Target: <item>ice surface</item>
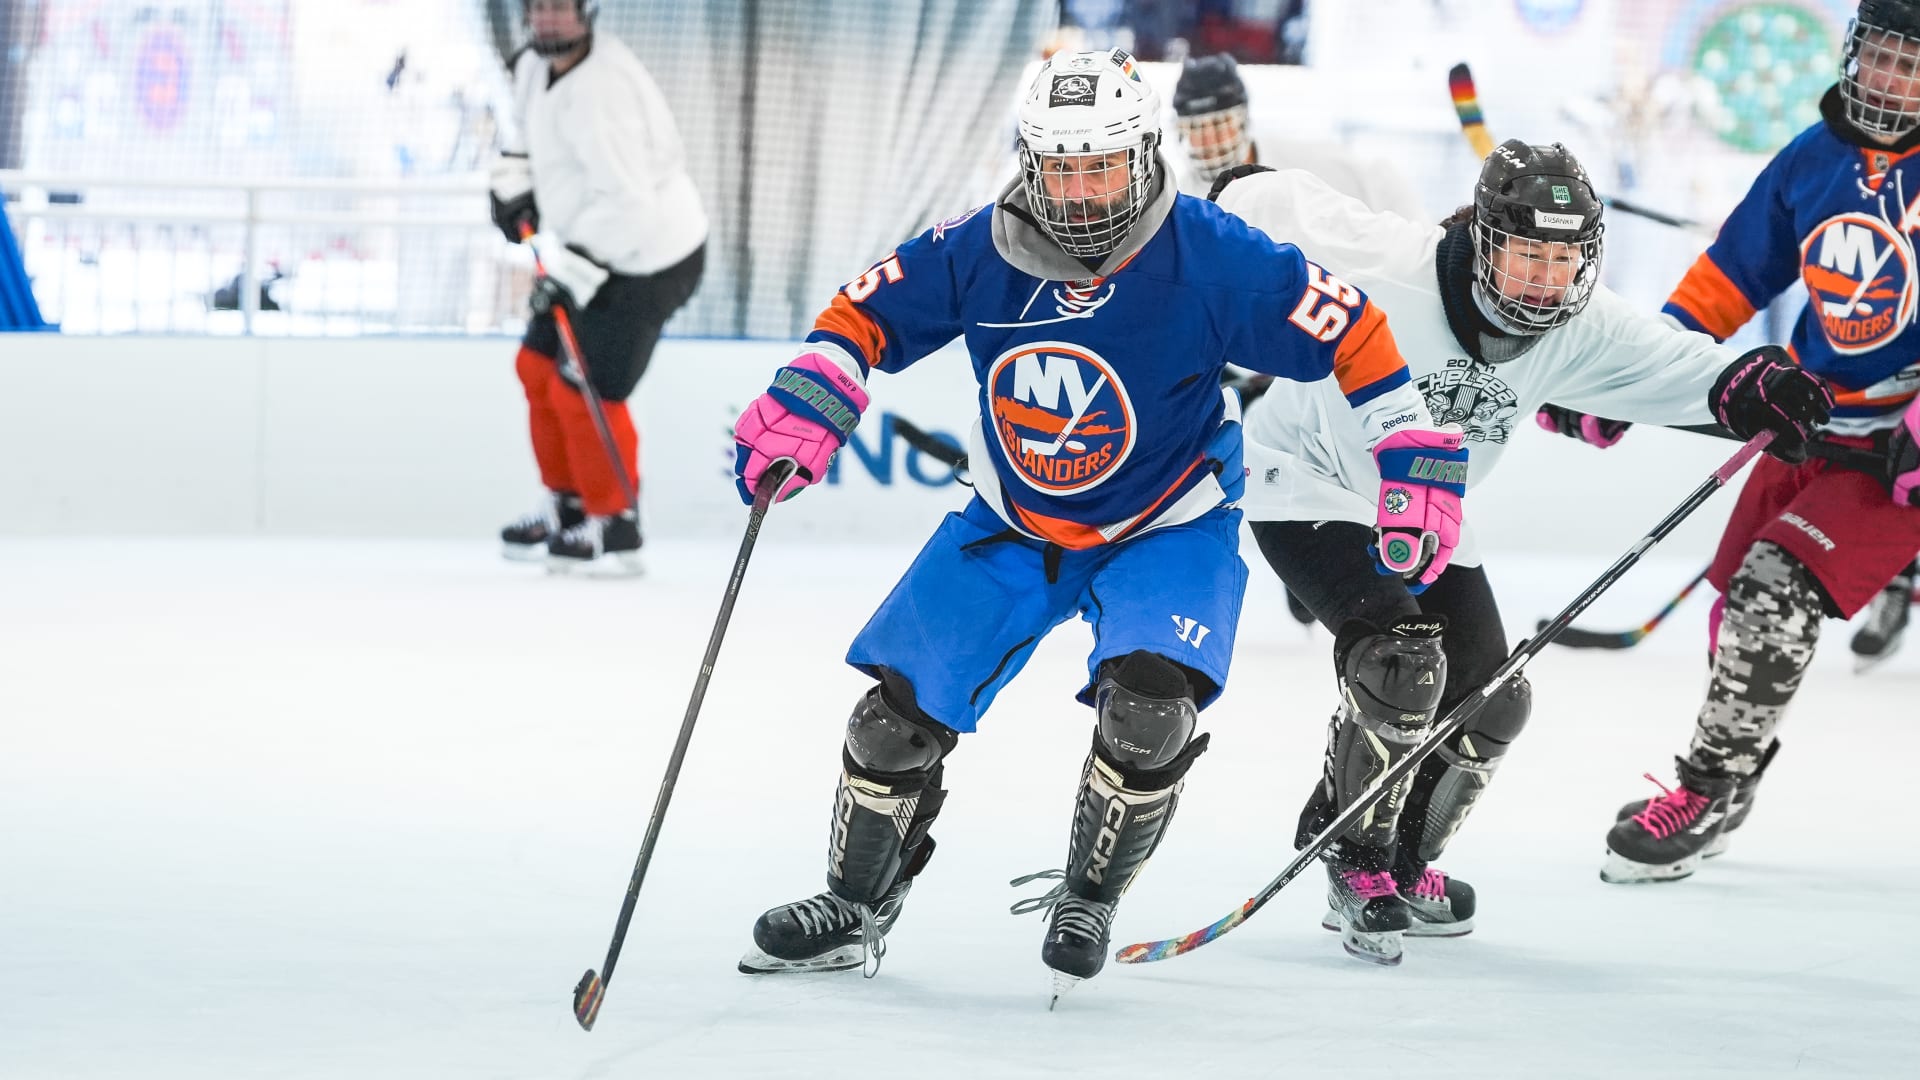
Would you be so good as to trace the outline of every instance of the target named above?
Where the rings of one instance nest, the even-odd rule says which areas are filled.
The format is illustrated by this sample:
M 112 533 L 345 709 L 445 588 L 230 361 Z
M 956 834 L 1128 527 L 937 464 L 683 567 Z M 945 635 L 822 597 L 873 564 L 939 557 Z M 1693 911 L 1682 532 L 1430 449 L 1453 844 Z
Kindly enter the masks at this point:
M 1681 885 L 1622 888 L 1597 881 L 1604 832 L 1619 802 L 1655 793 L 1642 771 L 1669 777 L 1701 694 L 1701 597 L 1628 653 L 1550 652 L 1531 667 L 1538 705 L 1529 731 L 1444 865 L 1481 891 L 1480 930 L 1461 940 L 1408 942 L 1405 965 L 1386 971 L 1344 958 L 1309 874 L 1236 932 L 1186 958 L 1108 970 L 1048 1011 L 1038 920 L 1009 917 L 1008 877 L 1058 864 L 1092 717 L 1072 700 L 1090 638 L 1079 625 L 1060 629 L 951 760 L 939 852 L 909 901 L 881 973 L 751 979 L 732 969 L 759 910 L 818 890 L 840 728 L 864 681 L 839 662 L 846 643 L 912 555 L 911 545 L 832 550 L 783 539 L 776 511 L 749 577 L 619 969 L 594 1033 L 577 1029 L 567 1003 L 582 969 L 599 965 L 732 555 L 731 546 L 653 545 L 650 578 L 625 583 L 551 579 L 475 545 L 260 541 L 0 541 L 0 1078 L 353 1077 L 545 1078 L 880 1075 L 1309 1077 L 1314 1076 L 1910 1076 L 1920 947 L 1910 926 L 1920 882 L 1909 801 L 1920 716 L 1920 646 L 1857 678 L 1836 623 L 1787 723 L 1784 751 L 1733 851 Z M 1120 909 L 1117 944 L 1187 932 L 1226 914 L 1282 866 L 1332 701 L 1328 638 L 1292 626 L 1264 569 L 1256 577 L 1228 695 L 1204 716 L 1215 746 L 1195 767 L 1169 840 Z M 1490 562 L 1514 640 L 1579 590 L 1602 562 L 1501 561 Z M 1703 552 L 1655 557 L 1581 623 L 1606 630 L 1635 626 L 1696 571 Z

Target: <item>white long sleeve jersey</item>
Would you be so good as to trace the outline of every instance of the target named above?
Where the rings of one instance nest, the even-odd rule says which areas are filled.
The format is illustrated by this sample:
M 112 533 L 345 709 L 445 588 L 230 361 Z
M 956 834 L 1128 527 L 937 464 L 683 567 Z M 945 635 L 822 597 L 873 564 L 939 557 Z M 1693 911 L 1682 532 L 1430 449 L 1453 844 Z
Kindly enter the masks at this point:
M 663 95 L 631 50 L 613 36 L 595 35 L 588 55 L 556 80 L 546 59 L 528 50 L 519 56 L 512 72 L 521 143 L 530 163 L 541 229 L 581 248 L 619 274 L 643 275 L 665 270 L 693 253 L 707 238 L 709 221 L 687 170 L 683 143 Z
M 1364 157 L 1334 141 L 1291 138 L 1274 132 L 1255 129 L 1252 142 L 1256 163 L 1282 170 L 1301 170 L 1312 174 L 1338 192 L 1359 200 L 1372 210 L 1397 214 L 1413 222 L 1429 218 L 1420 196 L 1398 166 L 1385 158 Z M 1185 152 L 1169 155 L 1174 159 L 1176 182 L 1181 192 L 1205 199 L 1211 188 L 1211 182 L 1201 179 Z
M 1517 427 L 1533 425 L 1535 412 L 1547 402 L 1608 418 L 1663 425 L 1712 423 L 1708 395 L 1717 376 L 1737 355 L 1702 334 L 1679 330 L 1650 313 L 1640 313 L 1602 286 L 1568 323 L 1547 333 L 1518 359 L 1496 365 L 1474 360 L 1449 327 L 1441 299 L 1435 252 L 1446 230 L 1371 211 L 1302 171 L 1250 175 L 1227 186 L 1219 204 L 1265 232 L 1312 252 L 1329 271 L 1364 290 L 1382 309 L 1415 383 L 1437 423 L 1458 425 L 1466 431 L 1469 489 L 1495 469 Z M 1244 429 L 1249 480 L 1244 506 L 1250 521 L 1344 520 L 1371 525 L 1375 520 L 1380 477 L 1367 440 L 1332 382 L 1276 383 L 1247 412 Z M 1472 503 L 1469 499 L 1455 565 L 1478 566 L 1481 557 L 1471 529 Z

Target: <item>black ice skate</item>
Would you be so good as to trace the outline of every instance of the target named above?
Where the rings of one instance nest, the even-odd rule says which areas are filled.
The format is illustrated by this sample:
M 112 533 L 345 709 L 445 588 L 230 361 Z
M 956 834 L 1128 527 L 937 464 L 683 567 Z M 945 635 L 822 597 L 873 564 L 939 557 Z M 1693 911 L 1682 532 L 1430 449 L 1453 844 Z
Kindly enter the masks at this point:
M 1424 868 L 1410 885 L 1401 881 L 1403 874 L 1397 866 L 1395 877 L 1412 919 L 1405 933 L 1409 937 L 1459 937 L 1470 933 L 1474 928 L 1476 898 L 1473 886 L 1431 867 Z
M 1322 924 L 1341 932 L 1343 946 L 1350 955 L 1367 962 L 1388 966 L 1400 964 L 1402 958 L 1401 936 L 1410 928 L 1412 918 L 1407 901 L 1402 897 L 1391 873 L 1342 866 L 1330 860 L 1327 864 L 1329 910 Z
M 872 906 L 850 902 L 829 891 L 798 902 L 778 906 L 762 914 L 753 927 L 754 947 L 738 962 L 738 970 L 749 975 L 815 971 L 839 971 L 860 967 L 872 978 L 885 954 L 885 935 L 897 919 L 911 885 L 911 879 L 898 881 Z
M 1102 971 L 1110 944 L 1111 924 L 1118 904 L 1076 896 L 1062 883 L 1042 896 L 1018 902 L 1010 910 L 1017 915 L 1052 909 L 1049 926 L 1042 945 L 1042 961 L 1051 971 L 1053 993 L 1049 1010 L 1071 989 Z M 1041 879 L 1064 879 L 1064 871 L 1047 870 L 1013 879 L 1010 884 L 1016 887 Z
M 1893 656 L 1899 649 L 1910 618 L 1913 580 L 1904 574 L 1881 591 L 1869 605 L 1865 622 L 1851 639 L 1851 650 L 1854 655 L 1856 673 L 1864 672 Z
M 578 525 L 586 519 L 578 494 L 550 490 L 540 506 L 500 530 L 503 557 L 513 561 L 537 562 L 545 558 L 549 542 L 560 532 Z
M 1729 848 L 1731 835 L 1743 825 L 1752 808 L 1760 782 L 1768 766 L 1779 750 L 1780 742 L 1774 739 L 1763 753 L 1754 773 L 1740 778 L 1736 784 L 1730 809 L 1724 826 L 1702 852 L 1702 858 L 1713 858 L 1725 853 Z M 1637 800 L 1623 805 L 1617 812 L 1616 821 L 1625 821 L 1647 808 L 1649 804 L 1661 797 L 1651 800 Z
M 1675 759 L 1680 785 L 1671 790 L 1647 773 L 1647 778 L 1661 787 L 1664 795 L 1648 800 L 1639 811 L 1617 822 L 1607 835 L 1608 856 L 1600 874 L 1603 882 L 1629 884 L 1679 880 L 1693 875 L 1706 851 L 1726 830 L 1740 777 L 1730 773 L 1698 769 L 1683 759 Z
M 547 547 L 547 564 L 550 572 L 600 577 L 618 577 L 635 576 L 643 571 L 638 555 L 642 543 L 636 515 L 630 510 L 611 516 L 589 515 L 585 520 L 553 537 Z

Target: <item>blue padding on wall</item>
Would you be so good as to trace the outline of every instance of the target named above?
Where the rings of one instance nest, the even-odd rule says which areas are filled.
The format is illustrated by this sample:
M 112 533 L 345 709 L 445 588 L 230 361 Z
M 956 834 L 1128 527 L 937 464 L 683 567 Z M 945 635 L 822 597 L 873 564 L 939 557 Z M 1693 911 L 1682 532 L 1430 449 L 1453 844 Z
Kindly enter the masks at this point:
M 4 212 L 0 214 L 0 331 L 29 331 L 58 329 L 45 322 L 37 305 L 21 255 Z

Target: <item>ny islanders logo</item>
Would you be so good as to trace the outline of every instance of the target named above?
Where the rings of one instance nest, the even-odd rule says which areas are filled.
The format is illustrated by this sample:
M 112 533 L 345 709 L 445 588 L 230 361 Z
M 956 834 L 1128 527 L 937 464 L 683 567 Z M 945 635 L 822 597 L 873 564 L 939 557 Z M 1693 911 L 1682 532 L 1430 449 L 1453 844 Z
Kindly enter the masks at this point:
M 1809 233 L 1801 247 L 1802 277 L 1822 328 L 1833 349 L 1842 355 L 1869 352 L 1894 338 L 1913 319 L 1916 293 L 1915 254 L 1911 239 L 1882 218 L 1862 212 L 1849 212 L 1827 219 Z
M 1058 342 L 1036 342 L 1018 346 L 994 360 L 986 381 L 994 433 L 1016 474 L 1032 489 L 1055 495 L 1068 495 L 1092 489 L 1106 481 L 1125 462 L 1135 442 L 1136 420 L 1132 404 L 1110 365 L 1084 346 Z

